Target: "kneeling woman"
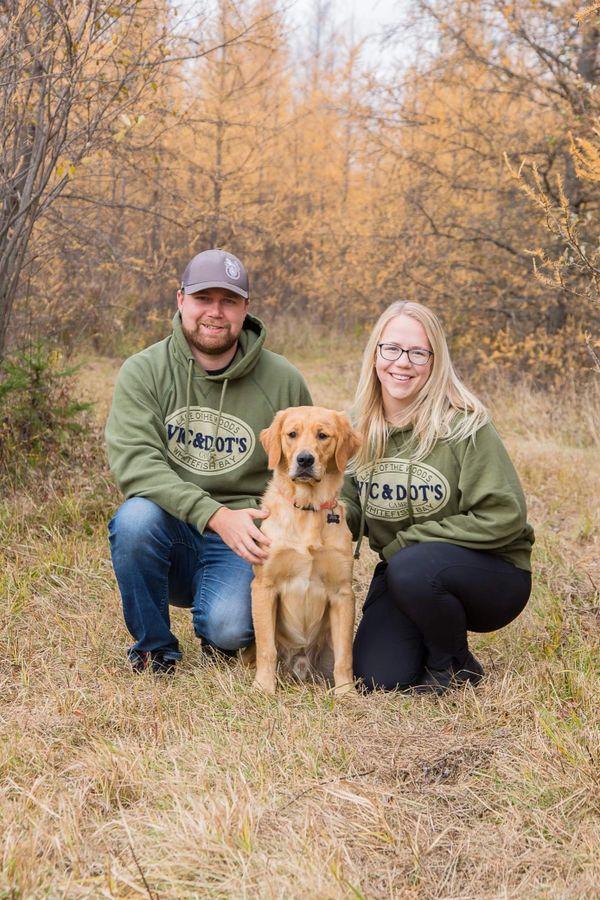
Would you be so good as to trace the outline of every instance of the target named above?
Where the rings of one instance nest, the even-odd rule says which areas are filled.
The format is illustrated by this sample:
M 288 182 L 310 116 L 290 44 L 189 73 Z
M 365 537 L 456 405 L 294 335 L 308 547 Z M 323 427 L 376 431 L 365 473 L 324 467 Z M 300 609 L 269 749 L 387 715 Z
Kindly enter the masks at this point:
M 354 644 L 354 672 L 367 688 L 411 688 L 420 693 L 438 693 L 466 681 L 477 684 L 484 672 L 468 647 L 467 631 L 489 632 L 507 625 L 524 609 L 531 591 L 530 554 L 535 535 L 527 523 L 525 497 L 515 469 L 482 403 L 461 382 L 453 368 L 441 323 L 431 311 L 416 302 L 397 302 L 381 315 L 366 346 L 354 407 L 354 421 L 364 440 L 352 477 L 346 479 L 344 494 L 350 524 L 359 542 L 366 531 L 371 546 L 381 557 L 373 576 Z

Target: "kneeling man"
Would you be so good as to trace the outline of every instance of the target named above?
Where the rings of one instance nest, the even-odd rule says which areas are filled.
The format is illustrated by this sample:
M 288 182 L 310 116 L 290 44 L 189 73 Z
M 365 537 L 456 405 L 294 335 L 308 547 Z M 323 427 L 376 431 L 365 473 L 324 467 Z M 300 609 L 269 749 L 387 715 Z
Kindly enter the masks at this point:
M 230 653 L 253 642 L 250 589 L 252 567 L 266 559 L 269 542 L 254 522 L 269 515 L 257 508 L 269 476 L 266 454 L 257 437 L 280 409 L 312 403 L 302 375 L 283 357 L 264 349 L 265 329 L 260 320 L 249 314 L 249 287 L 246 269 L 236 256 L 217 248 L 197 254 L 186 267 L 178 295 L 172 335 L 127 359 L 119 373 L 106 431 L 110 467 L 126 499 L 109 524 L 111 556 L 123 603 L 124 620 L 135 642 L 127 652 L 133 670 L 173 671 L 181 653 L 177 639 L 170 629 L 169 604 L 191 608 L 195 632 L 206 647 Z

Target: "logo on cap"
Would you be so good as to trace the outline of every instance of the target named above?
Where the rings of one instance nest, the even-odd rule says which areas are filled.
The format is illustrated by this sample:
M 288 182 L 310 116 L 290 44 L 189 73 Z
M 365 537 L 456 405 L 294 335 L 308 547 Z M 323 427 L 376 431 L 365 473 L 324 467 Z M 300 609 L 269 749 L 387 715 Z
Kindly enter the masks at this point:
M 233 280 L 239 280 L 241 273 L 240 267 L 236 260 L 229 257 L 226 257 L 224 265 L 226 274 L 229 278 Z

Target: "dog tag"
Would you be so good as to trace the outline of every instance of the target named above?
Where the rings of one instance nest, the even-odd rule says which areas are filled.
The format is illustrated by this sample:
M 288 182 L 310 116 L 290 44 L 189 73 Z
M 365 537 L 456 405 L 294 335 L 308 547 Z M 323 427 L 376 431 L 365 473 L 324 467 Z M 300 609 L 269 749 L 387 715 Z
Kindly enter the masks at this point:
M 327 516 L 327 520 L 326 520 L 328 524 L 339 524 L 340 522 L 340 518 L 339 514 L 335 514 L 334 512 L 329 512 Z

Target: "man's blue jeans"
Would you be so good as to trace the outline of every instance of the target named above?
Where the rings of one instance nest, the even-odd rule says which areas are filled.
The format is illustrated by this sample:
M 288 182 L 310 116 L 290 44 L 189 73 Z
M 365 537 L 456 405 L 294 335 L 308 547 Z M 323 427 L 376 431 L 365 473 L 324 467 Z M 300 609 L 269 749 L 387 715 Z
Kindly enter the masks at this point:
M 253 576 L 252 566 L 236 554 L 214 533 L 201 534 L 196 528 L 172 516 L 152 501 L 138 496 L 127 500 L 119 509 L 109 524 L 110 545 L 113 564 L 122 599 L 125 622 L 136 643 L 128 650 L 131 658 L 136 652 L 159 651 L 167 661 L 181 658 L 178 641 L 170 629 L 169 604 L 191 608 L 195 632 L 205 643 L 226 651 L 234 651 L 253 642 L 250 586 Z

